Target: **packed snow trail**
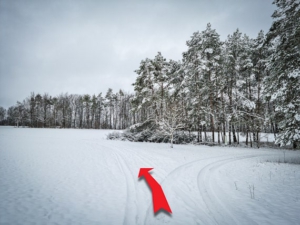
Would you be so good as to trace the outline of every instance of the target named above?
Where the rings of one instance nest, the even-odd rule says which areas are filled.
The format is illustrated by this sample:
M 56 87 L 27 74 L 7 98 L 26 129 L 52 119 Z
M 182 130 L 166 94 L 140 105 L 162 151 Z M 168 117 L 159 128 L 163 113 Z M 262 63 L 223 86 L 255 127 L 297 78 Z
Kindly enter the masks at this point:
M 265 161 L 275 161 L 284 157 L 300 157 L 299 151 L 284 151 L 265 149 L 252 149 L 182 145 L 176 145 L 172 150 L 168 144 L 138 143 L 106 140 L 106 134 L 110 132 L 101 130 L 39 129 L 0 127 L 0 224 L 129 224 L 269 224 L 300 224 L 300 165 L 274 163 Z M 154 217 L 151 192 L 146 183 L 137 178 L 139 169 L 143 167 L 154 168 L 151 174 L 162 187 L 172 210 L 171 216 L 162 212 Z M 254 199 L 249 188 L 254 187 Z

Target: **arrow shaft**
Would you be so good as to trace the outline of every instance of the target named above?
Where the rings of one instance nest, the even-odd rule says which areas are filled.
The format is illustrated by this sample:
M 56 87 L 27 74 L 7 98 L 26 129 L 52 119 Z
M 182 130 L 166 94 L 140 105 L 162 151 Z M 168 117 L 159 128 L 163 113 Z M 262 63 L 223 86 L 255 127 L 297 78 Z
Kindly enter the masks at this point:
M 166 198 L 160 184 L 148 173 L 143 175 L 149 185 L 152 192 L 153 203 L 154 213 L 158 212 L 162 208 L 171 213 L 172 212 L 170 208 Z
M 145 178 L 151 189 L 153 192 L 153 188 L 155 191 L 157 188 L 161 188 L 160 184 L 148 173 L 146 174 L 144 174 L 144 178 Z

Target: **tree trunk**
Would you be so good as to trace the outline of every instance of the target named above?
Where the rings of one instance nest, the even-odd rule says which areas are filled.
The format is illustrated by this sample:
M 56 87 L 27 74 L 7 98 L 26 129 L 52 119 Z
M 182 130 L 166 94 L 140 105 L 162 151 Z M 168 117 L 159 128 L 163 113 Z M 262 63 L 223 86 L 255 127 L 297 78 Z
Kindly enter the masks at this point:
M 248 127 L 247 125 L 246 132 L 246 144 L 248 147 L 248 134 L 249 136 Z
M 229 138 L 229 145 L 231 145 L 231 126 L 230 122 L 228 122 L 229 126 L 228 124 L 229 128 L 229 132 L 228 130 L 229 136 L 228 134 Z
M 297 142 L 295 140 L 293 143 L 293 149 L 296 149 L 297 147 Z
M 203 125 L 201 125 L 200 128 L 200 142 L 203 142 L 202 134 L 203 130 Z
M 237 143 L 237 141 L 235 129 L 234 125 L 232 123 L 232 127 L 233 139 L 234 143 Z
M 73 121 L 74 125 L 73 125 L 75 129 L 76 127 L 76 119 L 77 111 L 75 109 L 74 119 L 74 123 Z
M 226 123 L 225 122 L 223 123 L 223 142 L 225 144 L 225 139 L 226 139 Z M 225 120 L 224 120 L 225 121 Z
M 43 122 L 44 129 L 46 126 L 46 118 L 47 112 L 47 108 L 44 108 L 44 124 Z
M 213 115 L 211 115 L 211 125 L 212 139 L 213 144 L 215 142 L 214 131 L 214 122 Z
M 220 125 L 218 123 L 218 144 L 220 144 Z
M 259 138 L 259 134 L 258 130 L 256 135 L 257 139 L 257 147 L 260 148 L 260 142 Z
M 198 126 L 197 139 L 198 144 L 200 141 L 200 126 L 198 122 Z

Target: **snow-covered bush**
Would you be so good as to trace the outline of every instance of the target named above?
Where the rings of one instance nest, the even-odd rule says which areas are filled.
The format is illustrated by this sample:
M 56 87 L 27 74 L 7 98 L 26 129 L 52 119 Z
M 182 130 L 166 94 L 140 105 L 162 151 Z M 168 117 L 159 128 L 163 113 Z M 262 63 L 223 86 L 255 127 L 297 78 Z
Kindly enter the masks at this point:
M 141 129 L 141 126 L 142 127 L 146 128 L 144 124 L 140 124 L 132 126 L 130 128 L 126 129 L 123 133 L 117 132 L 113 132 L 107 135 L 107 139 L 114 140 L 126 140 L 136 142 L 145 142 L 164 143 L 168 143 L 172 140 L 170 140 L 170 135 L 164 131 L 162 130 L 157 129 L 153 129 L 153 126 L 145 129 Z M 196 138 L 196 135 L 182 131 L 178 131 L 174 133 L 173 142 L 176 144 L 182 144 L 189 143 L 193 142 Z
M 117 131 L 113 131 L 113 132 L 108 134 L 107 137 L 107 139 L 111 140 L 120 139 L 121 139 L 122 135 L 123 134 Z

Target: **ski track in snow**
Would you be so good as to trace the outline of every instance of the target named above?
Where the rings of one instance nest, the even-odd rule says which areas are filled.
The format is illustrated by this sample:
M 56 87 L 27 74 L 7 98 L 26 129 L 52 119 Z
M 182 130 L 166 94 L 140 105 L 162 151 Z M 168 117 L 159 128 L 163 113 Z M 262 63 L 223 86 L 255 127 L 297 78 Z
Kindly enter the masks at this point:
M 172 186 L 172 180 L 181 175 L 184 182 L 177 186 L 181 187 L 186 186 L 188 190 L 177 189 L 174 194 L 181 197 L 185 205 L 180 205 L 186 208 L 189 213 L 197 208 L 198 212 L 194 211 L 196 217 L 180 215 L 180 218 L 173 224 L 181 224 L 191 219 L 190 224 L 239 224 L 239 223 L 230 212 L 218 197 L 218 195 L 214 192 L 214 188 L 210 181 L 212 174 L 210 173 L 228 163 L 245 159 L 263 156 L 261 153 L 256 155 L 249 155 L 236 157 L 226 156 L 220 156 L 202 159 L 187 163 L 176 168 L 168 174 L 163 183 L 169 183 L 169 186 Z M 197 186 L 201 200 L 199 198 L 196 202 L 195 199 L 196 195 L 188 196 L 192 188 Z M 144 224 L 153 224 L 156 218 L 153 219 L 151 213 L 148 213 L 147 218 L 145 218 Z M 167 223 L 171 221 L 168 217 L 162 217 L 160 222 Z M 213 162 L 205 163 L 200 163 L 208 160 L 213 160 Z M 197 179 L 197 185 L 193 184 Z M 171 179 L 171 183 L 167 181 Z M 174 215 L 177 211 L 173 211 Z M 267 155 L 274 155 L 272 154 L 264 154 Z M 206 216 L 202 217 L 204 213 Z M 157 219 L 156 223 L 160 221 Z M 186 178 L 192 178 L 187 180 Z
M 133 218 L 136 216 L 137 212 L 137 204 L 135 199 L 134 196 L 136 193 L 136 189 L 134 180 L 126 163 L 119 154 L 115 153 L 119 165 L 122 169 L 123 172 L 126 179 L 126 185 L 127 189 L 126 192 L 126 207 L 123 224 L 136 224 L 136 219 L 138 218 Z
M 214 186 L 211 182 L 212 173 L 217 170 L 216 169 L 221 167 L 228 163 L 245 159 L 247 159 L 262 156 L 260 155 L 252 155 L 248 156 L 243 156 L 234 158 L 230 158 L 219 160 L 213 163 L 211 163 L 206 166 L 202 168 L 198 175 L 198 187 L 202 197 L 206 205 L 216 224 L 239 224 L 235 217 L 228 208 L 230 208 L 230 205 L 224 205 L 227 204 L 223 202 L 218 198 L 218 194 L 214 190 Z M 252 220 L 250 224 L 255 224 Z
M 300 183 L 300 170 L 299 165 L 290 166 L 286 164 L 282 167 L 268 164 L 260 169 L 258 174 L 250 165 L 264 165 L 265 159 L 282 157 L 283 151 L 263 149 L 250 149 L 181 145 L 175 145 L 174 149 L 170 149 L 168 144 L 136 143 L 106 140 L 104 135 L 111 131 L 80 130 L 26 129 L 15 129 L 10 127 L 0 128 L 0 224 L 122 224 L 126 225 L 141 224 L 219 224 L 293 224 L 300 219 L 299 213 L 295 213 L 300 206 Z M 137 178 L 140 167 L 151 167 L 155 169 L 150 173 L 162 186 L 173 213 L 169 215 L 162 212 L 154 217 L 151 192 L 144 179 Z M 255 182 L 255 176 L 267 177 L 269 171 L 263 168 L 275 168 L 289 176 L 289 181 L 294 183 L 290 185 L 283 176 L 283 183 L 275 183 L 277 189 L 282 190 L 288 189 L 286 193 L 290 193 L 289 202 L 279 201 L 272 193 L 271 185 L 263 186 L 266 182 L 273 182 L 270 170 L 270 181 L 265 178 L 256 184 L 258 198 L 250 199 L 246 184 Z M 292 208 L 291 212 L 283 210 L 282 215 L 271 214 L 280 210 L 281 204 L 286 208 Z M 287 153 L 293 156 L 300 156 L 299 151 Z M 237 170 L 242 170 L 245 176 L 238 176 Z M 265 191 L 269 194 L 267 199 L 263 199 Z M 233 181 L 230 174 L 237 174 Z M 277 181 L 281 179 L 278 174 Z

